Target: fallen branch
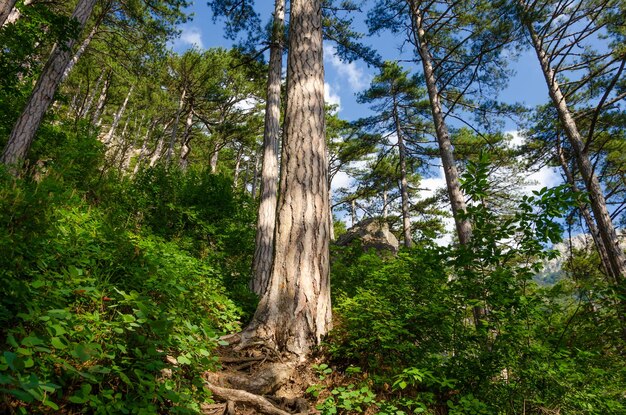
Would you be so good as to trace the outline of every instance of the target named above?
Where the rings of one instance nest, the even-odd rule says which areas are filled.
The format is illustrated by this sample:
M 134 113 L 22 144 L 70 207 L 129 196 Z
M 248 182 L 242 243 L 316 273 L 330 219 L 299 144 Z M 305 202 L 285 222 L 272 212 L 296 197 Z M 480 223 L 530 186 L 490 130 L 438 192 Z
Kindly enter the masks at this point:
M 223 400 L 250 405 L 256 408 L 263 413 L 267 415 L 294 415 L 291 413 L 283 410 L 277 407 L 264 397 L 241 390 L 219 387 L 205 380 L 206 386 L 212 391 L 214 395 Z

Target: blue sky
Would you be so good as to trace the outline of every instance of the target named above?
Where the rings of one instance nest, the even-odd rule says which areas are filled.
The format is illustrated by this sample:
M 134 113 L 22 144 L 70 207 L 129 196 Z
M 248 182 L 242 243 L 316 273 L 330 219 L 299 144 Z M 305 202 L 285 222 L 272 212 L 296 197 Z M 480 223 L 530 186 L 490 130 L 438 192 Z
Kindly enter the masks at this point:
M 355 94 L 367 87 L 375 71 L 362 62 L 345 63 L 340 61 L 334 54 L 334 47 L 328 41 L 325 45 L 325 66 L 327 90 L 327 99 L 340 105 L 340 116 L 351 121 L 362 116 L 369 110 L 363 105 L 357 104 Z M 547 90 L 536 57 L 527 51 L 518 59 L 510 64 L 517 74 L 511 80 L 507 89 L 501 92 L 500 98 L 507 103 L 520 102 L 529 105 L 536 105 L 548 101 Z M 180 51 L 195 45 L 201 48 L 222 47 L 230 47 L 233 43 L 223 37 L 223 27 L 220 22 L 214 23 L 210 9 L 204 0 L 195 0 L 189 11 L 194 14 L 193 20 L 180 26 L 181 36 L 173 44 L 175 50 Z M 401 55 L 402 36 L 385 35 L 368 37 L 365 42 L 376 49 L 385 59 L 410 59 L 413 51 L 406 47 Z M 273 9 L 273 0 L 257 0 L 256 7 L 264 23 L 270 19 Z M 355 19 L 357 30 L 365 32 L 364 16 L 356 14 Z M 514 129 L 515 125 L 509 124 L 506 129 Z
M 356 94 L 367 88 L 376 71 L 362 62 L 343 63 L 334 53 L 334 47 L 328 41 L 324 46 L 326 101 L 339 105 L 339 115 L 344 119 L 353 120 L 370 114 L 368 106 L 356 103 Z M 548 98 L 547 87 L 540 71 L 536 55 L 526 52 L 510 65 L 516 74 L 510 81 L 508 87 L 500 93 L 500 99 L 508 103 L 518 102 L 531 106 L 547 102 Z M 230 47 L 233 43 L 223 37 L 223 26 L 220 22 L 214 23 L 210 9 L 204 0 L 195 0 L 189 11 L 194 13 L 193 20 L 181 26 L 181 35 L 173 44 L 174 50 L 179 52 L 195 45 L 201 49 L 215 47 Z M 364 41 L 378 51 L 384 59 L 411 60 L 413 51 L 405 45 L 403 53 L 399 53 L 403 39 L 401 35 L 384 34 L 380 36 L 367 37 Z M 545 168 L 529 177 L 538 184 L 528 188 L 532 190 L 546 186 L 552 186 L 560 182 L 560 176 L 553 169 Z M 426 195 L 438 188 L 446 186 L 442 171 L 435 168 L 430 177 L 424 179 L 420 187 L 427 189 Z M 264 24 L 270 19 L 274 2 L 269 0 L 256 0 L 256 7 Z M 347 175 L 339 173 L 333 183 L 333 189 L 350 186 L 351 179 Z M 365 32 L 364 16 L 358 16 L 354 19 L 357 25 L 356 29 Z M 516 126 L 509 121 L 504 129 L 514 134 Z M 517 136 L 514 141 L 519 144 L 522 140 Z M 443 243 L 450 240 L 446 238 Z

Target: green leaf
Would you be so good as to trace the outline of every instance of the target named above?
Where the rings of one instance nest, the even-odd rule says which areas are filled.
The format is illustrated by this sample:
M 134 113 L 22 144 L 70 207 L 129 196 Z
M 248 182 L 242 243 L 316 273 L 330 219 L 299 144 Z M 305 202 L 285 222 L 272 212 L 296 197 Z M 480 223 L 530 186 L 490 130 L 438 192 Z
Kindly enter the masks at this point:
M 51 401 L 46 399 L 42 403 L 47 406 L 56 411 L 60 409 L 59 408 L 58 405 Z
M 191 364 L 191 360 L 187 357 L 183 355 L 179 355 L 177 359 L 178 363 L 183 364 Z
M 62 341 L 59 337 L 54 337 L 52 338 L 51 339 L 51 343 L 54 348 L 61 350 L 67 348 L 67 347 Z

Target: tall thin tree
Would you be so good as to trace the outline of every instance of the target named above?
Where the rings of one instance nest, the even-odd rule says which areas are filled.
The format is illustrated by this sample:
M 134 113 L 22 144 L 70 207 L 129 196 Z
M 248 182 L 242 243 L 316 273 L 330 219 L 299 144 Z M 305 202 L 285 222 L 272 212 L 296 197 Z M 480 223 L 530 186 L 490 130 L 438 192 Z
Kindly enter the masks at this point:
M 64 72 L 72 57 L 72 49 L 77 39 L 70 39 L 63 45 L 58 44 L 54 46 L 50 56 L 37 82 L 24 110 L 18 119 L 11 133 L 7 144 L 0 159 L 3 164 L 16 166 L 24 160 L 45 114 L 53 100 L 63 76 Z M 97 0 L 80 0 L 71 16 L 76 22 L 81 30 L 92 13 Z

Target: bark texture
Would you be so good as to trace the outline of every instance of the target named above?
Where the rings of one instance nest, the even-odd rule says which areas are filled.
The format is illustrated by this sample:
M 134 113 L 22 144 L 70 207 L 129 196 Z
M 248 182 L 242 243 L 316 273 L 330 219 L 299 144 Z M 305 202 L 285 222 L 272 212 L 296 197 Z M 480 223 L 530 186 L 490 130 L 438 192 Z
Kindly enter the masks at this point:
M 77 40 L 73 39 L 68 41 L 63 46 L 55 45 L 47 62 L 43 69 L 23 112 L 16 122 L 0 160 L 3 164 L 16 166 L 24 160 L 46 112 L 53 100 L 55 94 L 61 82 L 63 74 L 72 56 L 72 49 Z M 80 0 L 73 13 L 72 18 L 76 20 L 81 30 L 92 13 L 97 0 Z
M 285 120 L 285 131 L 281 161 L 281 178 L 277 217 L 275 258 L 267 290 L 261 299 L 251 325 L 244 332 L 244 337 L 260 338 L 281 351 L 303 360 L 314 345 L 318 344 L 331 327 L 331 314 L 329 272 L 329 230 L 328 165 L 325 137 L 324 104 L 324 81 L 322 41 L 321 0 L 294 0 L 291 4 L 291 14 L 287 76 L 287 102 Z
M 626 256 L 620 246 L 618 237 L 607 207 L 605 198 L 600 184 L 586 149 L 584 142 L 566 101 L 541 41 L 530 22 L 526 22 L 526 28 L 530 35 L 534 49 L 538 58 L 549 92 L 550 97 L 555 108 L 565 134 L 573 150 L 573 154 L 590 199 L 590 204 L 598 229 L 601 238 L 606 250 L 611 267 L 611 275 L 617 287 L 621 287 L 623 279 L 626 274 Z
M 5 23 L 12 12 L 16 2 L 16 0 L 0 0 L 0 27 L 4 26 Z
M 274 249 L 274 233 L 275 229 L 278 179 L 278 145 L 280 133 L 281 80 L 283 45 L 283 33 L 285 9 L 285 0 L 276 0 L 275 4 L 272 42 L 270 50 L 269 73 L 267 88 L 267 96 L 265 118 L 263 150 L 263 162 L 261 176 L 261 195 L 258 213 L 257 226 L 253 264 L 253 278 L 251 282 L 251 289 L 261 297 L 265 292 L 271 271 Z
M 461 218 L 466 209 L 465 199 L 460 188 L 459 176 L 455 161 L 449 132 L 445 123 L 433 66 L 433 60 L 426 42 L 423 24 L 423 16 L 416 0 L 409 0 L 413 23 L 413 31 L 421 60 L 435 127 L 438 145 L 442 162 L 449 197 L 460 243 L 464 245 L 470 242 L 471 236 L 471 225 L 469 221 Z

